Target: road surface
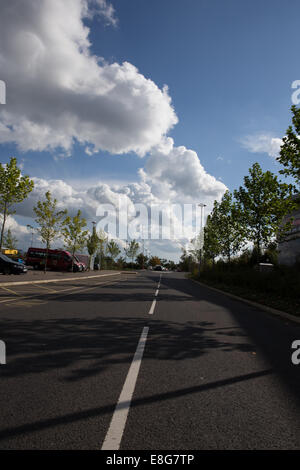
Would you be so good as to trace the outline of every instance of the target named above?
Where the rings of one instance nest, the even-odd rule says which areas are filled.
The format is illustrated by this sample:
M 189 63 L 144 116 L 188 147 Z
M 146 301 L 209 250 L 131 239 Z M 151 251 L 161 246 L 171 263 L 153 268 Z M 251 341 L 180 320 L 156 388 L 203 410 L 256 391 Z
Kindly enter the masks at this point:
M 98 449 L 145 450 L 260 449 L 300 449 L 300 367 L 291 363 L 291 343 L 300 337 L 300 327 L 194 283 L 181 273 L 146 272 L 135 275 L 118 274 L 110 278 L 76 279 L 66 282 L 0 288 L 0 339 L 6 343 L 6 364 L 0 365 L 0 449 Z

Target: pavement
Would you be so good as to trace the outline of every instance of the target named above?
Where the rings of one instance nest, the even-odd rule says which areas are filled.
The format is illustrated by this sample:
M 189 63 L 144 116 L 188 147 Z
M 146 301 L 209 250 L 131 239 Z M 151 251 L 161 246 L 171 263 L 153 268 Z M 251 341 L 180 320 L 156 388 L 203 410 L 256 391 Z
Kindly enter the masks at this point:
M 0 339 L 6 343 L 6 364 L 0 365 L 0 449 L 106 449 L 135 450 L 300 449 L 300 365 L 292 365 L 292 341 L 300 339 L 300 326 L 286 320 L 271 316 L 261 310 L 186 279 L 183 273 L 146 272 L 137 275 L 121 274 L 111 277 L 80 279 L 42 284 L 19 285 L 6 288 L 0 286 Z

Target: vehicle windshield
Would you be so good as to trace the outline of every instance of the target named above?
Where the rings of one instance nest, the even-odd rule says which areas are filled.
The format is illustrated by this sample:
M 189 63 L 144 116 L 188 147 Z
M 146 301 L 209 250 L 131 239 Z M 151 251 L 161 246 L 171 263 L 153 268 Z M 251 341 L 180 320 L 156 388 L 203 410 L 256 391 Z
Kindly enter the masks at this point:
M 14 261 L 10 259 L 10 258 L 3 254 L 0 254 L 0 259 L 2 259 L 4 261 L 14 263 Z

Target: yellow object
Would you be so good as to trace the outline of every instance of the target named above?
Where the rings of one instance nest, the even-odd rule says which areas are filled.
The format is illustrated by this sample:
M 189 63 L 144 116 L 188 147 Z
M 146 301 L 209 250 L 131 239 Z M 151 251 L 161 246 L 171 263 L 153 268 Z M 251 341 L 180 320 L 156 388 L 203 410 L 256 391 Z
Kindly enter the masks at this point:
M 4 249 L 2 250 L 3 254 L 8 255 L 16 255 L 18 254 L 18 250 L 14 249 Z

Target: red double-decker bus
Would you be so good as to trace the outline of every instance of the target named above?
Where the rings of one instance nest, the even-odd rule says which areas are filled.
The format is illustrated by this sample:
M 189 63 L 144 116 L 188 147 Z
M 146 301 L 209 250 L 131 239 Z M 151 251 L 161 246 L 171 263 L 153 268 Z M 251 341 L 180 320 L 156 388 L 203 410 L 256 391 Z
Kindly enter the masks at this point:
M 80 262 L 76 256 L 72 257 L 71 253 L 67 251 L 63 250 L 48 250 L 48 257 L 47 254 L 47 249 L 30 247 L 27 252 L 26 261 L 26 266 L 31 266 L 35 269 L 44 269 L 47 257 L 47 268 L 55 270 L 60 270 L 67 271 L 72 270 L 73 265 L 73 271 L 77 272 L 85 270 L 85 266 L 83 262 Z

